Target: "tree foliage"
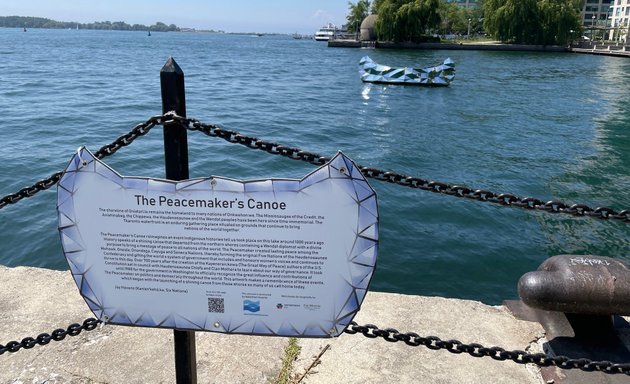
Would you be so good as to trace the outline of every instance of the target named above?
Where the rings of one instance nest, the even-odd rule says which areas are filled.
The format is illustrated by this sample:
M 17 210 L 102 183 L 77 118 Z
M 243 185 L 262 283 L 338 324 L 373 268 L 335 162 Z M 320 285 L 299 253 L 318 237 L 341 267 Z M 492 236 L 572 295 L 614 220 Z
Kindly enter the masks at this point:
M 175 24 L 166 25 L 165 23 L 159 22 L 151 26 L 147 26 L 139 24 L 130 25 L 122 21 L 111 22 L 109 21 L 89 23 L 63 22 L 53 20 L 45 18 L 35 17 L 12 16 L 0 17 L 0 27 L 17 28 L 37 28 L 60 29 L 73 29 L 77 28 L 84 29 L 112 30 L 146 31 L 149 29 L 152 31 L 179 31 L 179 29 Z
M 564 45 L 582 33 L 581 18 L 581 0 L 485 0 L 483 5 L 485 30 L 495 38 L 503 42 L 523 44 Z
M 379 40 L 399 42 L 407 41 L 414 42 L 419 42 L 423 40 L 427 34 L 439 29 L 441 21 L 441 15 L 439 11 L 440 4 L 440 0 L 375 0 L 376 12 L 379 15 L 376 23 L 376 31 Z
M 369 14 L 370 4 L 370 0 L 359 0 L 356 4 L 348 2 L 349 9 L 349 13 L 346 18 L 348 29 L 347 27 L 349 33 L 354 33 L 358 31 L 362 22 Z
M 466 35 L 470 32 L 471 35 L 483 33 L 483 9 L 481 5 L 481 1 L 477 2 L 478 6 L 466 8 L 464 7 L 459 7 L 456 3 L 445 0 L 441 0 L 439 10 L 441 17 L 440 34 L 445 35 L 455 34 L 456 35 Z

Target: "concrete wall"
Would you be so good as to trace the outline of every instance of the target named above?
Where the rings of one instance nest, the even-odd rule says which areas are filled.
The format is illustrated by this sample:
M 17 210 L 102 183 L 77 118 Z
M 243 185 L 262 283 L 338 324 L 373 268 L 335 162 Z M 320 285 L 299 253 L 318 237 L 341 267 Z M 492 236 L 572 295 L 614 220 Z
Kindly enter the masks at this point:
M 317 339 L 297 339 L 301 351 L 292 366 L 291 374 L 294 379 L 302 377 L 302 384 L 358 383 L 494 383 L 541 384 L 541 379 L 537 367 L 449 352 L 445 350 L 434 351 L 422 346 L 418 347 L 355 335 L 344 334 L 337 338 Z M 0 355 L 0 383 L 175 383 L 173 330 L 106 325 L 74 337 L 26 350 Z M 415 332 L 424 336 L 435 335 L 444 340 L 457 339 L 463 342 L 537 352 L 544 333 L 539 324 L 515 319 L 504 307 L 488 306 L 475 301 L 369 292 L 355 320 L 359 324 L 373 323 L 382 328 L 393 327 L 402 332 Z M 52 331 L 93 316 L 80 295 L 69 272 L 20 267 L 8 268 L 0 266 L 0 344 Z M 289 338 L 264 336 L 230 335 L 197 331 L 196 338 L 198 383 L 274 383 L 281 369 Z

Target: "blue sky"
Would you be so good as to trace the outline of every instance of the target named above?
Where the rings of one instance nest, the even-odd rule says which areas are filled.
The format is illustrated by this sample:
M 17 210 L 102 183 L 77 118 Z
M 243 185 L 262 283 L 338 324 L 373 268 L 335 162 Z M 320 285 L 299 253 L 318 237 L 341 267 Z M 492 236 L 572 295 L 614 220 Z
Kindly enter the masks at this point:
M 32 16 L 43 17 L 61 21 L 75 21 L 83 23 L 98 21 L 124 21 L 130 24 L 140 24 L 151 25 L 158 21 L 183 27 L 222 30 L 229 32 L 269 32 L 313 34 L 318 28 L 329 22 L 339 25 L 344 24 L 348 9 L 348 0 L 276 0 L 267 1 L 255 0 L 88 0 L 0 0 L 0 16 Z

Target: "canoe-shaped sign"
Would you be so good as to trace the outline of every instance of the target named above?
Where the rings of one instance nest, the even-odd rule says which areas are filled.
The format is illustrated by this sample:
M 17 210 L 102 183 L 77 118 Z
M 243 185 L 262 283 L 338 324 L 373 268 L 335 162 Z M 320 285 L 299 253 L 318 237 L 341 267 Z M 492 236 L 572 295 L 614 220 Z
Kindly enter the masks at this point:
M 219 177 L 202 178 L 178 181 L 140 177 L 122 177 L 84 148 L 80 148 L 71 160 L 58 184 L 58 226 L 64 253 L 79 291 L 97 318 L 112 324 L 247 334 L 313 337 L 338 336 L 348 325 L 360 307 L 374 272 L 378 245 L 378 212 L 376 195 L 356 165 L 342 153 L 302 179 L 274 179 L 243 181 Z

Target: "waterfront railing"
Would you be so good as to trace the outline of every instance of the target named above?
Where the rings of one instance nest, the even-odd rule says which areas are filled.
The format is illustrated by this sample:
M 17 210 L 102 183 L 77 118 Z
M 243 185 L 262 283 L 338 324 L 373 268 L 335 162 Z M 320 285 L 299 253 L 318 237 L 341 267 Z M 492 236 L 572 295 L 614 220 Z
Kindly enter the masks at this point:
M 253 149 L 319 166 L 327 163 L 331 158 L 298 148 L 249 136 L 186 116 L 184 74 L 172 58 L 167 61 L 160 74 L 162 89 L 162 114 L 150 118 L 98 150 L 94 155 L 99 159 L 112 155 L 148 133 L 156 126 L 162 126 L 164 131 L 164 145 L 166 177 L 172 180 L 184 180 L 188 178 L 188 161 L 187 132 L 198 132 L 212 138 L 217 138 Z M 532 197 L 522 197 L 509 193 L 501 193 L 422 178 L 360 165 L 359 169 L 365 177 L 406 187 L 454 197 L 550 214 L 563 214 L 580 220 L 597 219 L 617 222 L 621 225 L 630 225 L 630 210 L 607 207 L 594 207 L 581 203 L 568 203 L 557 200 L 545 200 Z M 444 349 L 455 354 L 466 353 L 475 357 L 489 357 L 496 360 L 510 360 L 519 364 L 533 364 L 541 367 L 554 366 L 563 369 L 576 369 L 614 374 L 630 375 L 630 364 L 614 363 L 610 361 L 593 361 L 585 358 L 575 359 L 564 356 L 553 356 L 543 353 L 531 353 L 519 350 L 511 351 L 496 346 L 488 347 L 475 343 L 466 344 L 456 340 L 444 340 L 435 336 L 421 336 L 413 332 L 400 332 L 393 328 L 380 328 L 372 324 L 362 325 L 352 322 L 343 333 L 350 334 L 361 334 L 369 338 L 380 338 L 389 342 L 402 342 L 410 346 L 423 346 L 435 350 Z M 102 324 L 101 319 L 87 318 L 82 324 L 74 323 L 65 328 L 59 328 L 50 333 L 43 333 L 35 337 L 26 337 L 21 340 L 0 344 L 0 355 L 11 353 L 56 341 L 64 340 L 67 336 L 77 336 L 83 331 L 92 331 Z M 178 383 L 196 382 L 195 331 L 174 329 L 176 378 Z M 19 202 L 53 186 L 62 178 L 62 171 L 50 176 L 16 192 L 0 198 L 0 209 Z

